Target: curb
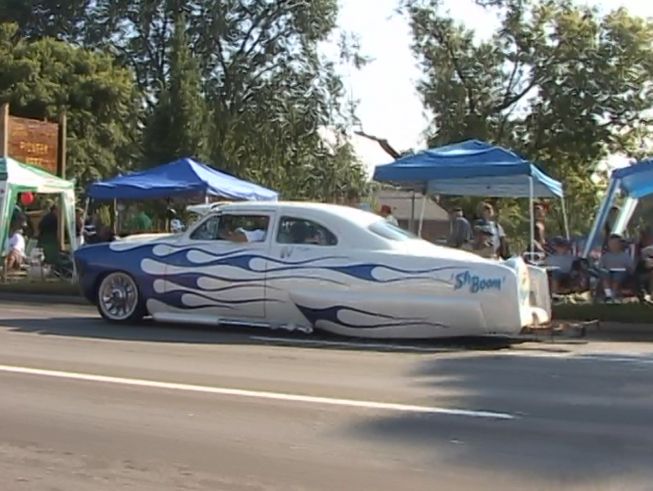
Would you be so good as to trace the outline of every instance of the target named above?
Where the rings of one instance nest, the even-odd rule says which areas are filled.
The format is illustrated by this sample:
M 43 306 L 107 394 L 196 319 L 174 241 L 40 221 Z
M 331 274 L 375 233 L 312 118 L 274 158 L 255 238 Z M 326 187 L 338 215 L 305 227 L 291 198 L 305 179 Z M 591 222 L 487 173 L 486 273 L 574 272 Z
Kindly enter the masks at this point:
M 36 293 L 32 294 L 22 293 L 0 292 L 0 301 L 4 301 L 18 303 L 32 303 L 55 304 L 78 305 L 83 305 L 90 306 L 91 304 L 82 296 L 47 294 L 40 294 Z

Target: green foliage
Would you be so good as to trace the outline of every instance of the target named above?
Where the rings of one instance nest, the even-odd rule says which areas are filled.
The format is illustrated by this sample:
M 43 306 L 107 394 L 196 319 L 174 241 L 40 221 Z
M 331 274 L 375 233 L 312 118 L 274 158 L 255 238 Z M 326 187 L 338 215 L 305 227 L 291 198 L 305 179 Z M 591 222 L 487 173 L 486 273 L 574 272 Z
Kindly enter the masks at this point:
M 208 112 L 210 137 L 205 150 L 209 161 L 220 168 L 279 190 L 285 198 L 336 199 L 335 189 L 342 189 L 343 181 L 326 181 L 317 186 L 304 185 L 329 176 L 344 176 L 342 165 L 349 167 L 351 194 L 357 194 L 365 184 L 352 153 L 339 148 L 334 152 L 317 133 L 320 128 L 334 126 L 341 128 L 348 123 L 342 103 L 342 83 L 336 75 L 334 64 L 319 57 L 318 43 L 326 39 L 336 26 L 337 0 L 195 0 L 180 2 L 143 0 L 129 1 L 98 0 L 91 15 L 97 28 L 90 30 L 87 42 L 99 45 L 110 44 L 120 58 L 134 69 L 140 86 L 152 106 L 156 103 L 158 87 L 166 85 L 173 67 L 164 51 L 174 34 L 175 18 L 182 9 L 187 21 L 188 45 L 199 65 Z M 343 51 L 347 61 L 356 64 L 364 63 L 352 42 Z M 156 140 L 158 131 L 155 127 L 151 139 Z M 351 159 L 343 165 L 342 158 Z
M 412 0 L 404 3 L 410 18 L 414 38 L 413 49 L 421 61 L 424 77 L 418 88 L 426 105 L 434 114 L 430 143 L 436 145 L 472 138 L 480 138 L 512 148 L 539 164 L 547 171 L 565 183 L 572 232 L 580 232 L 588 230 L 597 202 L 597 189 L 590 179 L 600 161 L 613 152 L 634 153 L 649 132 L 650 124 L 644 113 L 653 106 L 653 24 L 621 9 L 601 18 L 596 11 L 565 0 L 479 0 L 478 3 L 500 18 L 501 26 L 491 38 L 479 41 L 473 32 L 456 23 L 442 11 L 438 0 Z M 515 216 L 529 217 L 524 204 L 504 203 L 500 207 Z M 553 219 L 559 227 L 562 222 L 558 207 L 554 209 Z M 514 232 L 525 233 L 525 228 Z
M 145 127 L 141 143 L 147 165 L 183 155 L 194 155 L 237 175 L 280 190 L 285 197 L 338 200 L 365 192 L 364 175 L 350 148 L 342 140 L 333 145 L 324 141 L 318 130 L 332 128 L 338 133 L 351 123 L 350 107 L 343 104 L 343 87 L 334 63 L 320 56 L 318 46 L 334 31 L 338 10 L 337 0 L 100 0 L 72 2 L 61 14 L 68 22 L 48 23 L 35 18 L 24 8 L 10 12 L 1 8 L 10 4 L 10 0 L 0 0 L 0 20 L 13 19 L 20 23 L 20 35 L 34 37 L 51 36 L 78 42 L 89 48 L 111 53 L 122 66 L 131 68 L 143 103 L 132 106 L 132 115 L 140 119 L 140 126 Z M 341 62 L 359 66 L 366 61 L 358 53 L 356 40 L 343 38 Z M 52 2 L 41 0 L 42 8 L 52 8 Z M 77 6 L 86 6 L 80 21 Z
M 56 120 L 65 111 L 67 115 L 68 131 L 68 176 L 77 178 L 85 182 L 116 173 L 118 167 L 128 167 L 131 163 L 134 151 L 134 138 L 138 136 L 134 109 L 138 104 L 131 73 L 127 70 L 116 65 L 114 59 L 109 55 L 82 49 L 48 38 L 32 42 L 17 38 L 17 27 L 12 24 L 1 24 L 0 29 L 0 101 L 10 103 L 13 114 L 30 118 Z
M 205 103 L 202 93 L 202 84 L 198 65 L 189 48 L 186 33 L 186 23 L 184 15 L 180 14 L 176 20 L 169 57 L 169 75 L 158 97 L 144 134 L 144 160 L 146 165 L 155 166 L 184 157 L 195 157 L 201 161 L 205 160 L 205 155 L 208 117 Z
M 86 13 L 92 4 L 93 0 L 0 0 L 0 22 L 14 23 L 19 26 L 19 36 L 34 39 L 50 37 L 68 41 L 78 41 L 83 29 Z

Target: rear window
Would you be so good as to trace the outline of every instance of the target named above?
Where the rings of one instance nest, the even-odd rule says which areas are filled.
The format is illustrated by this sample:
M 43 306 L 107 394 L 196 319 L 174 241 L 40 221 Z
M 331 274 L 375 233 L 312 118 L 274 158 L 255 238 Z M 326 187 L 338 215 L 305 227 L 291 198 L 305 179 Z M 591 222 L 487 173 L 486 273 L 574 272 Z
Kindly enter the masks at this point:
M 385 220 L 381 220 L 372 224 L 368 227 L 370 231 L 377 235 L 389 240 L 400 241 L 412 240 L 418 238 L 414 234 L 393 225 Z

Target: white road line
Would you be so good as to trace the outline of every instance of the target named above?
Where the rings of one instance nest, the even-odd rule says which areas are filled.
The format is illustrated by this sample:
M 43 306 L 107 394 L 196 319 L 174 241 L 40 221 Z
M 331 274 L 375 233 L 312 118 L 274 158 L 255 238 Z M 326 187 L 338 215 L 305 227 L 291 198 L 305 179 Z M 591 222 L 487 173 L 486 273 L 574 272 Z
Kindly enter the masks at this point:
M 383 402 L 322 397 L 304 395 L 239 389 L 185 384 L 107 376 L 81 373 L 14 366 L 0 365 L 0 372 L 40 376 L 114 384 L 161 389 L 214 394 L 218 395 L 283 401 L 301 403 L 401 412 L 434 414 L 504 420 L 516 419 L 518 417 L 508 413 L 413 405 Z
M 434 353 L 445 352 L 453 352 L 456 350 L 441 348 L 431 348 L 420 346 L 403 345 L 379 343 L 361 343 L 342 341 L 337 341 L 302 339 L 287 338 L 279 337 L 257 336 L 250 336 L 250 339 L 259 341 L 276 342 L 287 344 L 297 344 L 323 346 L 333 346 L 380 349 L 397 350 L 405 350 Z

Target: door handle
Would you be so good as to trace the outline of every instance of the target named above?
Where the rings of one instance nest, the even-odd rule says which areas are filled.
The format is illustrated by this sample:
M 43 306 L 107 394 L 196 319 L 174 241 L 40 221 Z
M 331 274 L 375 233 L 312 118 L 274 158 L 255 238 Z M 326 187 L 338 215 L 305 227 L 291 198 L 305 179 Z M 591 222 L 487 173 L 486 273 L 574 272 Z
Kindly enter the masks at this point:
M 281 251 L 280 255 L 282 259 L 284 259 L 290 257 L 292 253 L 292 249 L 290 248 L 284 247 Z

